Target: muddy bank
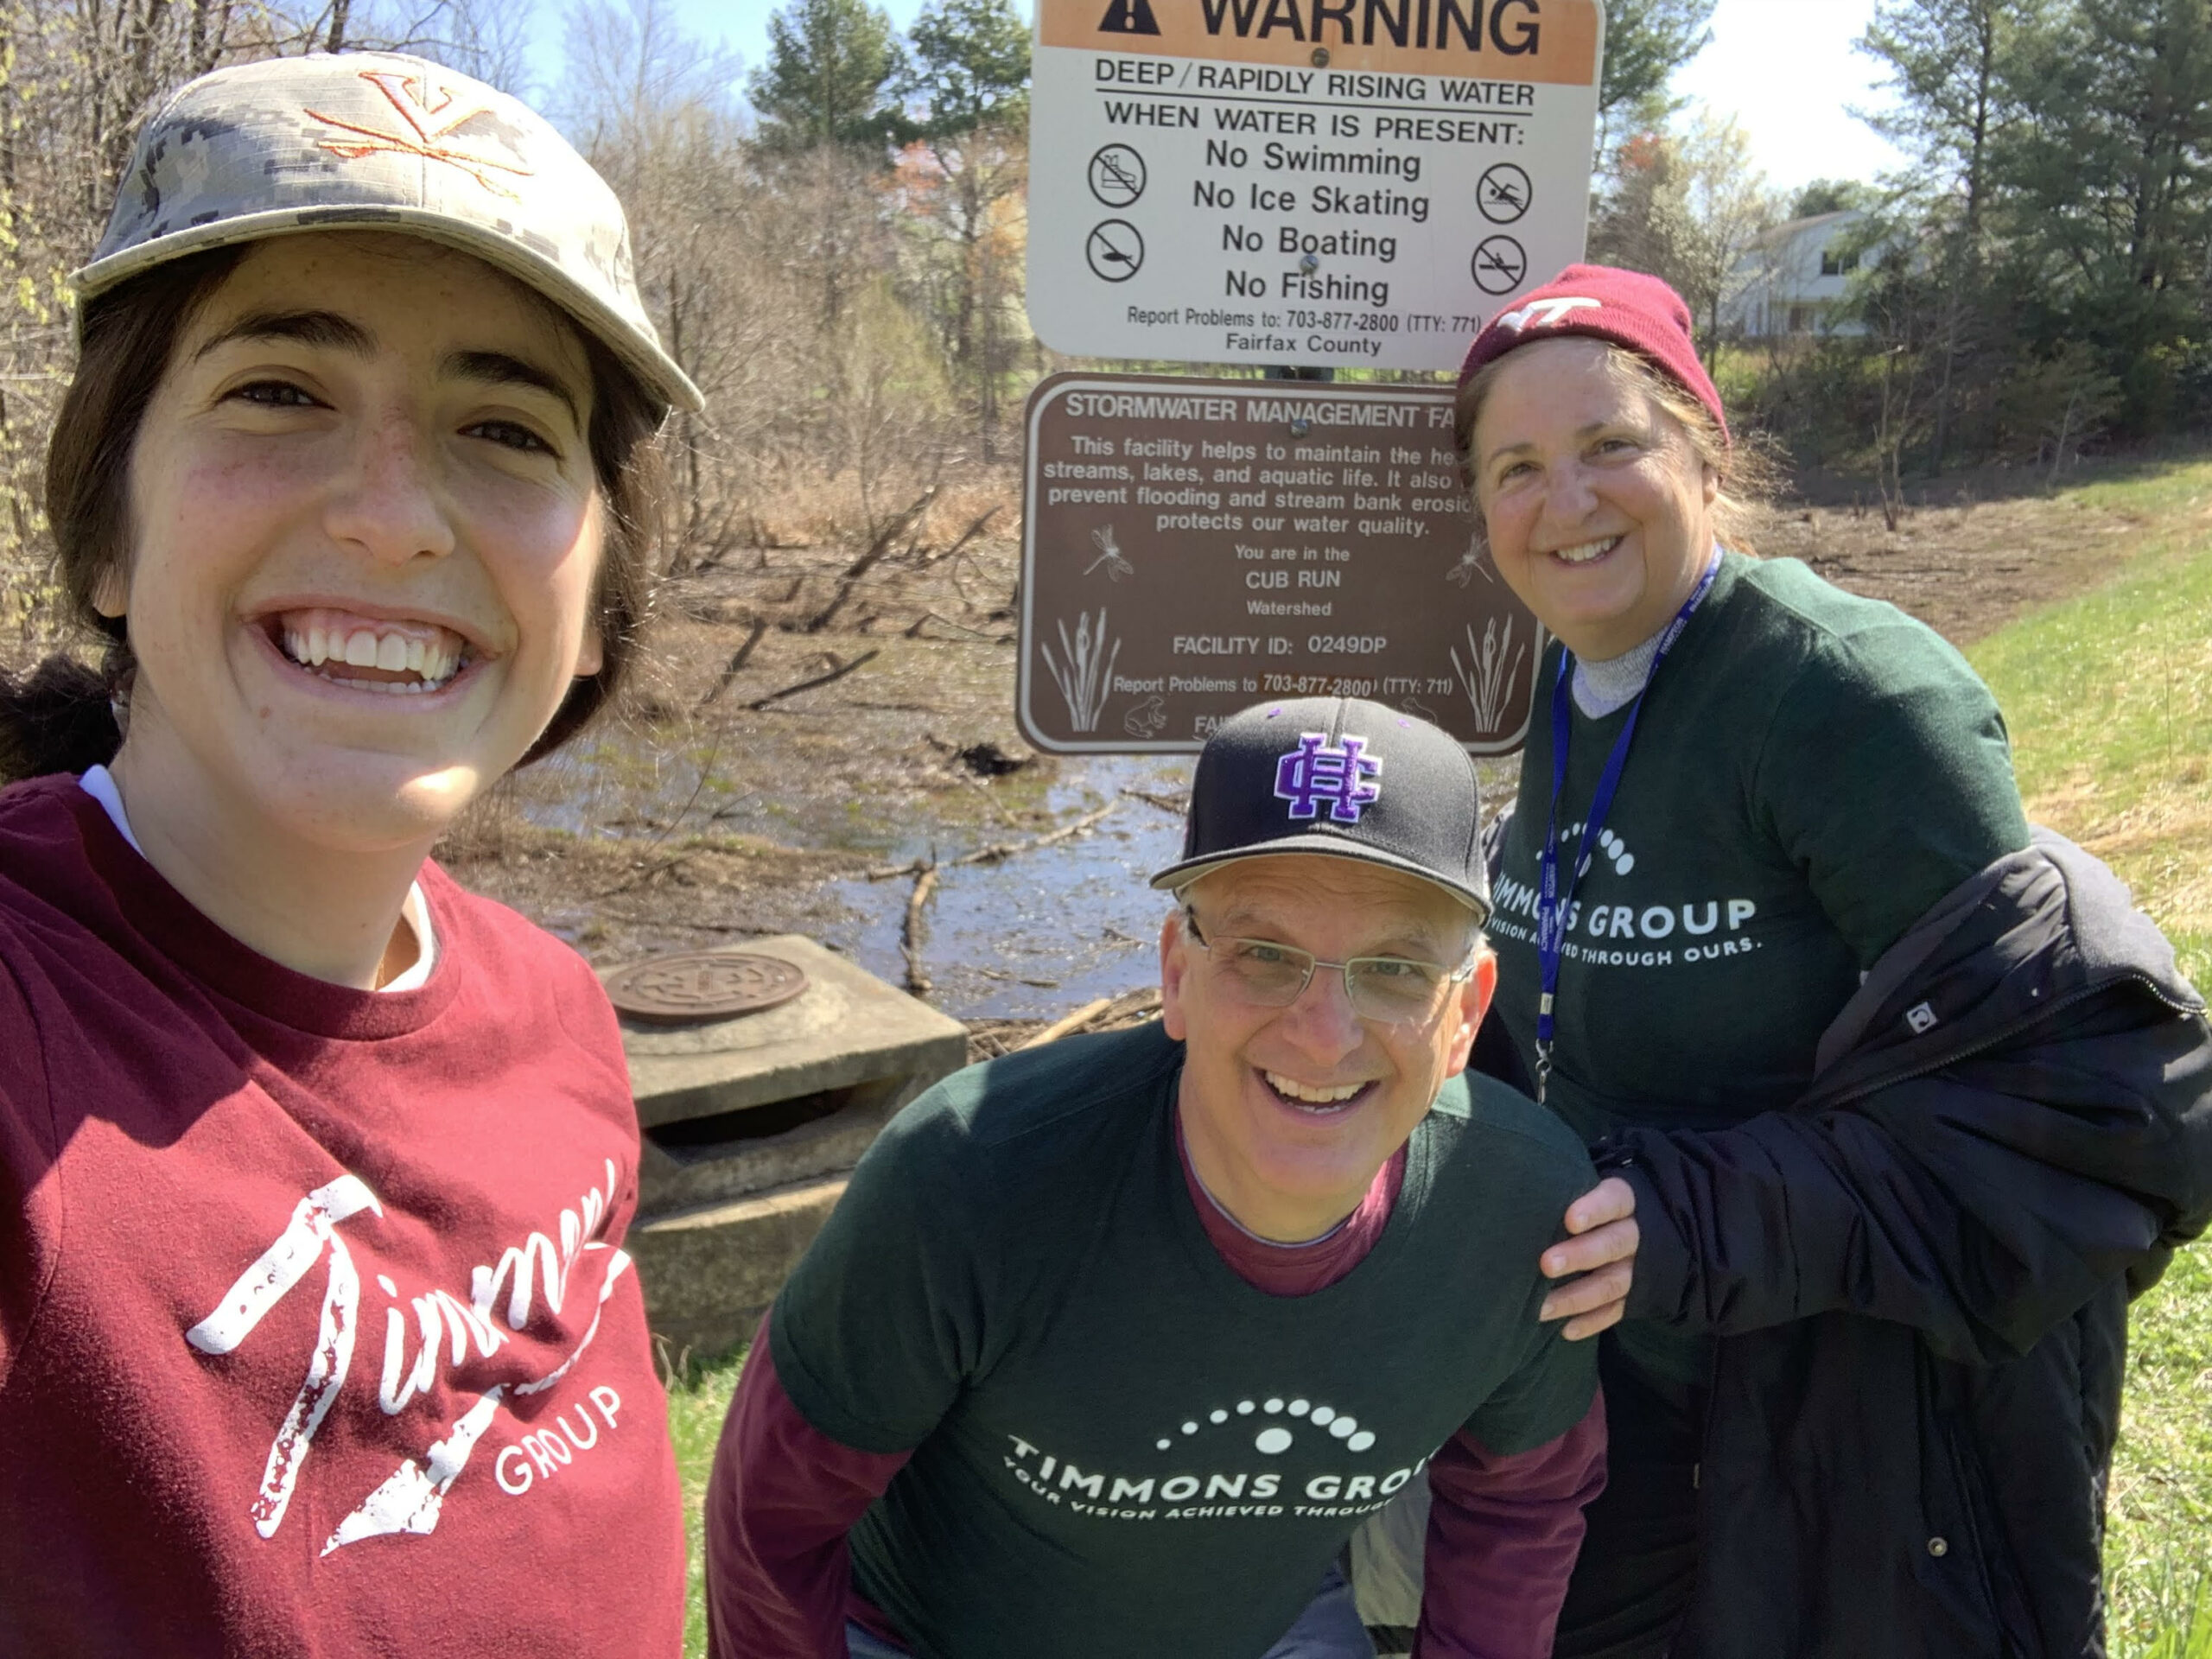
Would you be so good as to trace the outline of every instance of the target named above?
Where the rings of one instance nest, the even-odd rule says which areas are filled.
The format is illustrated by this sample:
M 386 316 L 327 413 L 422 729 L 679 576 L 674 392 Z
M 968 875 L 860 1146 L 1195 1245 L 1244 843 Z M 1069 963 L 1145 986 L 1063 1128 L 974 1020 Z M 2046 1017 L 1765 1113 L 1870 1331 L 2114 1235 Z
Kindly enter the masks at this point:
M 934 861 L 938 874 L 912 944 L 935 1004 L 969 1021 L 1041 1020 L 1152 983 L 1162 902 L 1143 877 L 1176 855 L 1187 758 L 1058 760 L 1030 752 L 1013 728 L 1015 482 L 997 474 L 963 492 L 961 511 L 872 569 L 818 627 L 854 558 L 849 549 L 770 547 L 672 584 L 663 596 L 649 670 L 614 722 L 505 787 L 463 824 L 441 855 L 472 886 L 515 905 L 603 963 L 787 931 L 808 934 L 897 984 L 908 971 L 901 933 L 913 877 L 868 880 L 868 873 Z M 2066 499 L 2029 497 L 1914 508 L 1892 531 L 1877 510 L 1803 505 L 1770 515 L 1758 542 L 1769 556 L 1802 557 L 1839 586 L 1897 603 L 1964 645 L 2030 609 L 2096 583 L 2131 551 L 2138 523 Z M 981 849 L 1037 839 L 1109 807 L 1081 835 L 989 863 L 957 864 Z M 1005 498 L 993 530 L 953 546 L 994 488 Z M 1500 799 L 1514 787 L 1516 762 L 1484 766 L 1485 795 Z

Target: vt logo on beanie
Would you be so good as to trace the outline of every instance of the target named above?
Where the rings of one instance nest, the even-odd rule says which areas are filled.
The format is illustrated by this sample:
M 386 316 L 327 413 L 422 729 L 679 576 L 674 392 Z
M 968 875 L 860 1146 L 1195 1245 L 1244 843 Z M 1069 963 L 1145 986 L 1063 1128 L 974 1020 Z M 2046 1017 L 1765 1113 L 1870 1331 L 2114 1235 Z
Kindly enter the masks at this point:
M 1573 296 L 1539 300 L 1499 316 L 1496 321 L 1497 327 L 1518 334 L 1533 324 L 1538 327 L 1554 327 L 1566 315 L 1579 310 L 1599 310 L 1603 308 L 1600 302 L 1593 298 Z

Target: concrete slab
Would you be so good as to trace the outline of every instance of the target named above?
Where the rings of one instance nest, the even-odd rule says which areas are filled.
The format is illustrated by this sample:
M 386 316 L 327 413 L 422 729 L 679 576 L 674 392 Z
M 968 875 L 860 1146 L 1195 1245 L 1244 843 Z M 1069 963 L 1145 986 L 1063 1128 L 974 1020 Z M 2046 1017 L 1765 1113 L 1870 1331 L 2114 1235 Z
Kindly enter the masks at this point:
M 732 1202 L 645 1221 L 632 1227 L 626 1245 L 638 1264 L 649 1324 L 655 1335 L 703 1357 L 726 1352 L 746 1340 L 845 1190 L 847 1179 L 840 1175 L 793 1185 Z
M 641 1125 L 648 1128 L 893 1077 L 927 1074 L 931 1082 L 964 1064 L 966 1033 L 958 1023 L 802 936 L 778 936 L 747 942 L 741 949 L 791 961 L 809 975 L 809 988 L 791 1002 L 756 1014 L 672 1029 L 623 1018 L 624 1043 Z
M 894 1112 L 938 1078 L 932 1067 L 782 1102 L 768 1103 L 645 1132 L 641 1137 L 640 1212 L 656 1216 L 779 1187 L 811 1177 L 850 1170 Z M 764 1125 L 791 1125 L 761 1134 Z
M 747 943 L 743 949 L 792 962 L 809 976 L 805 993 L 781 1007 L 728 1020 L 671 1028 L 623 1018 L 624 1042 L 642 1135 L 640 1213 L 651 1216 L 738 1197 L 851 1168 L 893 1112 L 965 1061 L 965 1027 L 805 938 L 779 936 Z
M 851 1169 L 895 1110 L 966 1061 L 965 1027 L 802 936 L 774 936 L 741 947 L 792 963 L 808 975 L 808 989 L 789 1004 L 733 1019 L 673 1028 L 623 1018 L 623 1039 L 642 1132 L 639 1217 L 628 1236 L 655 1334 L 706 1354 L 743 1341 L 828 1215 Z

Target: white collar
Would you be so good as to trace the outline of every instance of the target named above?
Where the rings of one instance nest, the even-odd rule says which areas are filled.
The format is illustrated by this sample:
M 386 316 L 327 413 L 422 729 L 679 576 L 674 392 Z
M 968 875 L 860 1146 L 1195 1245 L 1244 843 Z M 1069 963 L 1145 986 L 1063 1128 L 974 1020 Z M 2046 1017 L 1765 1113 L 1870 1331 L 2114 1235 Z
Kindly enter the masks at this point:
M 404 972 L 378 988 L 384 993 L 415 990 L 426 984 L 436 962 L 437 945 L 429 906 L 419 883 L 411 883 L 403 907 L 402 918 L 412 931 L 418 946 L 416 961 Z M 79 778 L 80 787 L 103 807 L 112 823 L 134 850 L 144 855 L 130 825 L 115 782 L 105 766 L 95 765 Z

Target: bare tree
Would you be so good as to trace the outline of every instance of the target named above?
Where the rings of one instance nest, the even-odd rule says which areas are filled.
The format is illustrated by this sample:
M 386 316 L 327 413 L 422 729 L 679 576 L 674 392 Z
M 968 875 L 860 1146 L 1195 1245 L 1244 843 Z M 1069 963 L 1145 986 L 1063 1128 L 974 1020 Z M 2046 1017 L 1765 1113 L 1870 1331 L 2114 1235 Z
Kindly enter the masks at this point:
M 1020 305 L 1027 226 L 1027 152 L 1025 137 L 1007 125 L 995 124 L 915 143 L 902 153 L 896 172 L 902 218 L 949 367 L 973 403 L 985 460 L 993 453 L 1005 378 L 1012 369 L 1027 329 Z
M 1730 301 L 1758 276 L 1760 238 L 1783 218 L 1783 203 L 1753 160 L 1748 137 L 1736 121 L 1701 110 L 1690 123 L 1679 148 L 1685 214 L 1690 227 L 1681 289 L 1693 311 L 1704 321 L 1708 365 L 1725 340 L 1724 321 Z

